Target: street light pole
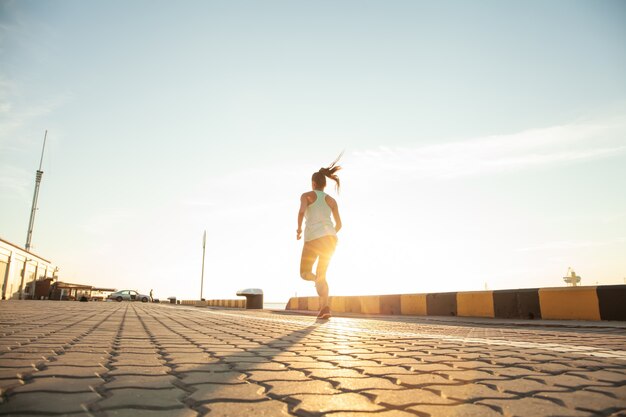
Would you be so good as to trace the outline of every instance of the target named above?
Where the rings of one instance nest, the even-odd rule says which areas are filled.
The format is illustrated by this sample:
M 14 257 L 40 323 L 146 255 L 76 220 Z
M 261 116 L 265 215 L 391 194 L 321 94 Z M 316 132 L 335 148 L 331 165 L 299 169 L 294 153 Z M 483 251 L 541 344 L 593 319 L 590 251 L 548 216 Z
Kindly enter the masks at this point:
M 206 230 L 204 231 L 203 240 L 203 247 L 202 266 L 201 281 L 200 300 L 204 299 L 203 298 L 203 288 L 204 270 L 205 258 L 206 238 Z

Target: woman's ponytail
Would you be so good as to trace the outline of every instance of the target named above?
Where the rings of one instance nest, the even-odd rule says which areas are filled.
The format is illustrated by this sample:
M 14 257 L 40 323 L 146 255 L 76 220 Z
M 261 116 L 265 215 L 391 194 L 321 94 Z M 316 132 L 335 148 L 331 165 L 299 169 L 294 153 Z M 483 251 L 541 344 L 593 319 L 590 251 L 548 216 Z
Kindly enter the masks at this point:
M 332 179 L 336 184 L 336 189 L 339 193 L 340 185 L 340 180 L 336 173 L 337 171 L 341 170 L 341 166 L 337 165 L 339 161 L 343 154 L 343 150 L 340 155 L 327 167 L 321 168 L 318 172 L 313 174 L 312 180 L 322 187 L 326 187 L 326 177 Z

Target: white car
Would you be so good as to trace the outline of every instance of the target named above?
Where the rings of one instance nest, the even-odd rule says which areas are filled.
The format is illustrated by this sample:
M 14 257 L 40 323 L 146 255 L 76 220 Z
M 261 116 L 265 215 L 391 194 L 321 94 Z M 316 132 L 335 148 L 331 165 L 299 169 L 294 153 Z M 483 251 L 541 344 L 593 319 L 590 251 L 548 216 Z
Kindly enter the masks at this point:
M 121 290 L 111 294 L 106 298 L 120 302 L 124 300 L 131 301 L 137 301 L 146 302 L 150 301 L 150 295 L 141 294 L 136 291 L 132 290 Z

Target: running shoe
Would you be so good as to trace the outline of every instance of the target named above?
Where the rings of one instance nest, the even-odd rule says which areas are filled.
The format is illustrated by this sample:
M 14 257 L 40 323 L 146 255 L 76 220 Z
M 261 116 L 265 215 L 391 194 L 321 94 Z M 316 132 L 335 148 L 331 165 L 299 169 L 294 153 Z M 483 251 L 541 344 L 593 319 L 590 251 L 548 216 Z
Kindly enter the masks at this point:
M 317 317 L 317 319 L 326 320 L 330 318 L 331 317 L 330 308 L 327 306 L 321 309 Z

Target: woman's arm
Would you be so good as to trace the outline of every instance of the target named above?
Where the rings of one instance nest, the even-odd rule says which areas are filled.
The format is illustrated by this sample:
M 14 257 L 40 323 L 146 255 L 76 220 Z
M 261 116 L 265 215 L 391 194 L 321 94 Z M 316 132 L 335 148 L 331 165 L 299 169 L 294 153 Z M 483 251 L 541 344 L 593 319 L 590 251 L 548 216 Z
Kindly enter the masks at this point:
M 338 205 L 335 199 L 329 196 L 326 196 L 326 201 L 329 206 L 331 209 L 332 214 L 335 221 L 335 231 L 338 232 L 342 227 L 342 223 L 338 208 Z
M 335 222 L 335 228 L 336 232 L 340 232 L 339 231 L 342 227 L 342 222 L 339 213 L 338 207 L 336 204 L 335 206 L 332 210 L 332 212 Z
M 301 200 L 300 208 L 298 214 L 297 240 L 301 239 L 302 230 L 301 228 L 305 213 L 308 206 L 308 200 L 306 194 L 306 193 L 301 195 L 300 202 Z

